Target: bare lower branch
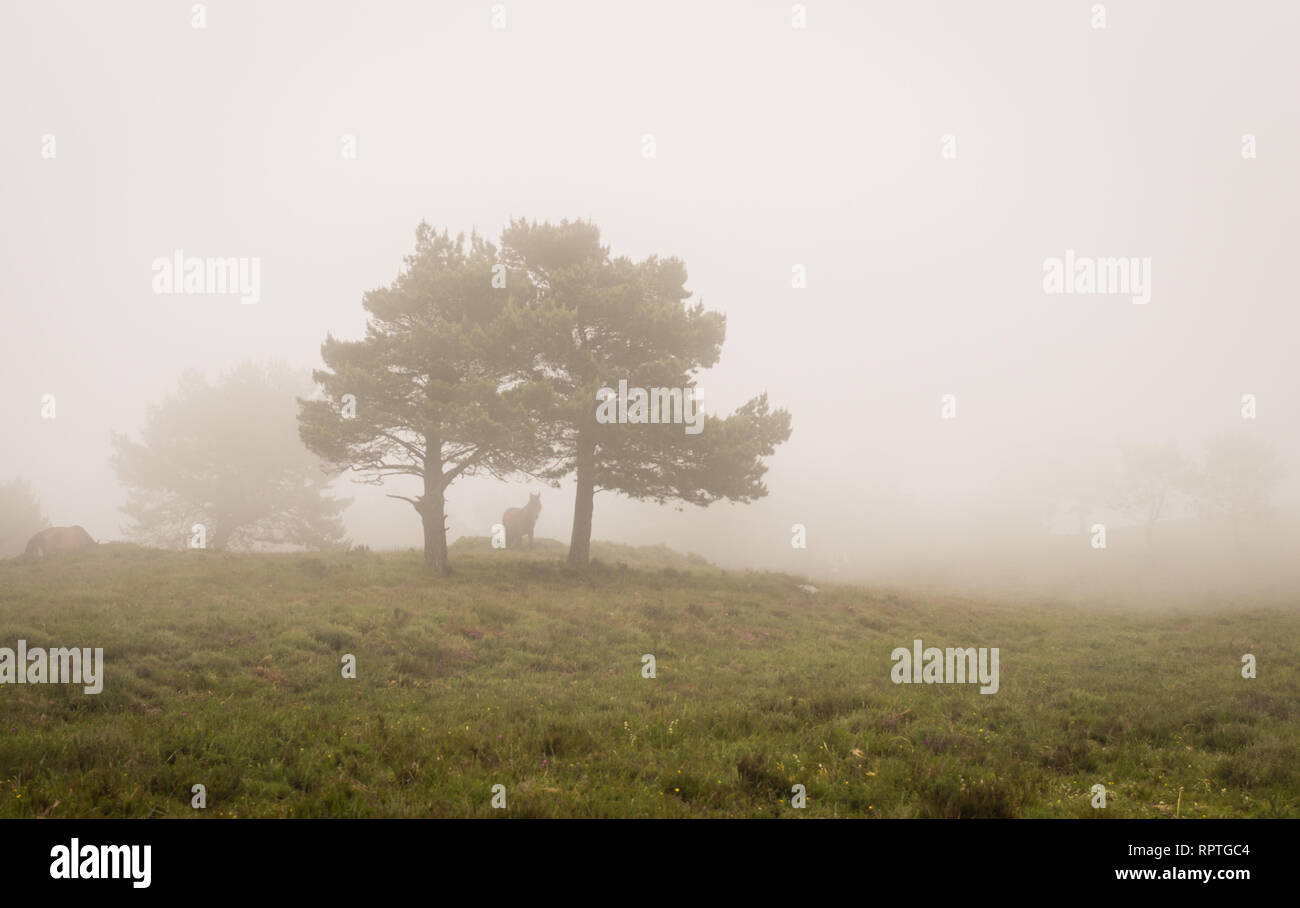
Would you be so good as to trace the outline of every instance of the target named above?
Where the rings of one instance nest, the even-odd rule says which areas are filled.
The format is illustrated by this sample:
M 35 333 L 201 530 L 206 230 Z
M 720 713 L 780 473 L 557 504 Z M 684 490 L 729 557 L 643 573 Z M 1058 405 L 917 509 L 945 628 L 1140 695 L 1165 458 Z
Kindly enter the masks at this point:
M 403 500 L 409 502 L 419 513 L 422 505 L 420 501 L 408 497 L 389 493 L 386 497 L 388 497 Z

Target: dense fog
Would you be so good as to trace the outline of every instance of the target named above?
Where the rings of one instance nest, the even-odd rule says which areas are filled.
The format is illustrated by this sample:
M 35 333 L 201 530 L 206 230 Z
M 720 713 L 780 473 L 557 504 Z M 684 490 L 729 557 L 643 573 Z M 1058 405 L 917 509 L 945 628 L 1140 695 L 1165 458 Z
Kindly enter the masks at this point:
M 752 504 L 660 505 L 597 493 L 593 538 L 695 552 L 728 567 L 787 570 L 815 578 L 1143 603 L 1172 599 L 1225 604 L 1294 589 L 1300 528 L 1300 364 L 1294 276 L 1300 123 L 1294 58 L 1300 6 L 1169 2 L 1110 5 L 1105 28 L 1094 27 L 1086 4 L 809 4 L 800 29 L 787 2 L 665 3 L 548 3 L 209 3 L 200 29 L 186 4 L 8 3 L 0 13 L 0 170 L 0 280 L 7 289 L 0 322 L 0 480 L 27 479 L 51 524 L 84 526 L 97 541 L 124 539 L 126 492 L 112 464 L 114 433 L 139 439 L 148 414 L 193 371 L 213 380 L 251 359 L 306 374 L 320 366 L 324 338 L 360 339 L 366 326 L 362 295 L 396 280 L 420 223 L 496 241 L 511 219 L 592 221 L 614 256 L 681 258 L 696 302 L 727 317 L 721 361 L 698 376 L 707 413 L 727 414 L 760 392 L 791 415 L 792 435 L 766 462 L 768 496 Z M 575 487 L 479 476 L 456 481 L 446 493 L 449 536 L 488 537 L 504 511 L 542 494 L 536 535 L 569 542 Z M 334 483 L 349 540 L 377 549 L 421 546 L 421 522 L 395 494 L 413 494 L 411 479 L 359 486 L 346 474 Z M 180 255 L 257 261 L 255 293 L 157 293 L 156 262 Z M 229 413 L 228 434 L 250 431 L 255 413 Z

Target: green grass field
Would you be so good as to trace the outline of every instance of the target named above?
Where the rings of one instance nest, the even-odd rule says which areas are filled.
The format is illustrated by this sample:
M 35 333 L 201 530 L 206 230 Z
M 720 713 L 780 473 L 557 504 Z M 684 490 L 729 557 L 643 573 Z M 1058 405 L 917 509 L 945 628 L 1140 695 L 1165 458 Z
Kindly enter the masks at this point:
M 808 593 L 786 575 L 724 572 L 667 550 L 595 545 L 596 566 L 581 574 L 565 568 L 556 542 L 529 553 L 495 553 L 484 540 L 462 540 L 452 549 L 453 577 L 428 577 L 417 553 L 237 554 L 156 551 L 118 544 L 44 563 L 0 562 L 0 645 L 104 647 L 104 690 L 93 697 L 72 684 L 0 686 L 0 817 L 742 817 L 1300 817 L 1300 611 L 1295 600 L 1218 613 L 1169 607 L 1143 615 L 1118 609 L 946 599 L 846 586 Z M 919 637 L 928 645 L 1000 647 L 1000 692 L 983 696 L 974 685 L 892 684 L 890 651 Z M 1240 659 L 1248 651 L 1258 658 L 1259 678 L 1242 679 Z M 1110 792 L 1105 810 L 1090 807 L 1090 788 L 1100 782 Z M 207 786 L 207 809 L 189 806 L 195 783 Z M 505 785 L 507 809 L 491 808 L 492 785 Z M 342 678 L 343 654 L 356 656 L 357 679 Z M 807 808 L 789 805 L 795 783 L 806 786 Z M 657 659 L 657 678 L 641 677 L 643 653 Z

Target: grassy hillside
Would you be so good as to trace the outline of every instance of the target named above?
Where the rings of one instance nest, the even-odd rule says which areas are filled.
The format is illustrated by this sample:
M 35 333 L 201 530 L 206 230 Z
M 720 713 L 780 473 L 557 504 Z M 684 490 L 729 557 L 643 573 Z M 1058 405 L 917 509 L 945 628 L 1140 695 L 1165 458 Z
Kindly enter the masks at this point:
M 1300 615 L 1294 602 L 1248 611 L 1083 612 L 1040 602 L 941 601 L 848 586 L 808 593 L 786 575 L 724 572 L 666 549 L 596 548 L 602 562 L 584 574 L 563 567 L 560 544 L 540 542 L 534 553 L 492 552 L 484 540 L 462 540 L 453 548 L 453 577 L 430 578 L 415 553 L 259 554 L 155 551 L 116 543 L 61 560 L 0 563 L 0 646 L 100 646 L 106 651 L 105 690 L 95 697 L 66 685 L 0 685 L 0 817 L 591 816 L 1028 816 L 1300 816 Z M 974 685 L 894 685 L 889 652 L 918 637 L 927 645 L 1000 647 L 1001 691 L 982 696 Z M 1104 812 L 1089 807 L 1089 790 L 1100 781 L 1111 792 Z M 1248 651 L 1259 659 L 1259 678 L 1242 680 L 1239 659 Z M 206 811 L 189 807 L 195 782 L 209 790 Z M 807 809 L 789 807 L 793 784 L 807 786 Z M 658 678 L 641 678 L 642 654 L 657 658 Z M 494 784 L 506 786 L 507 810 L 489 806 Z M 357 657 L 358 678 L 340 676 L 345 653 Z

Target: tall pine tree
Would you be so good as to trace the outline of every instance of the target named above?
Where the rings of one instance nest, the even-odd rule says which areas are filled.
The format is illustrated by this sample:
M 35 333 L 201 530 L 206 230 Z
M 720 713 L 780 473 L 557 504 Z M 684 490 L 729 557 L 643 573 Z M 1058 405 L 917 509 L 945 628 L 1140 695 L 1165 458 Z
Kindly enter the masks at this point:
M 537 467 L 545 453 L 537 420 L 539 404 L 547 399 L 548 389 L 530 379 L 535 315 L 515 305 L 517 290 L 509 285 L 493 245 L 477 236 L 451 238 L 423 223 L 416 230 L 416 247 L 393 284 L 366 293 L 362 301 L 369 318 L 364 339 L 349 342 L 328 336 L 320 351 L 326 368 L 313 373 L 325 399 L 300 401 L 300 433 L 305 444 L 337 469 L 358 472 L 363 482 L 380 484 L 390 476 L 416 476 L 423 488 L 416 497 L 389 495 L 410 502 L 422 522 L 425 564 L 432 570 L 448 573 L 445 506 L 447 489 L 459 476 L 485 473 L 499 477 Z
M 790 416 L 786 410 L 770 410 L 765 393 L 752 399 L 726 418 L 707 417 L 699 434 L 688 433 L 678 423 L 620 424 L 597 420 L 598 392 L 626 381 L 629 388 L 696 389 L 696 373 L 717 363 L 725 336 L 725 317 L 689 300 L 686 269 L 679 259 L 652 257 L 640 262 L 611 257 L 595 225 L 584 222 L 539 223 L 516 220 L 503 232 L 502 245 L 513 283 L 529 292 L 536 325 L 543 326 L 534 346 L 533 379 L 551 390 L 544 439 L 556 458 L 546 475 L 554 479 L 573 472 L 577 486 L 568 563 L 579 567 L 589 562 L 595 492 L 605 490 L 655 502 L 680 501 L 703 506 L 720 499 L 747 502 L 766 495 L 764 458 L 790 436 Z

